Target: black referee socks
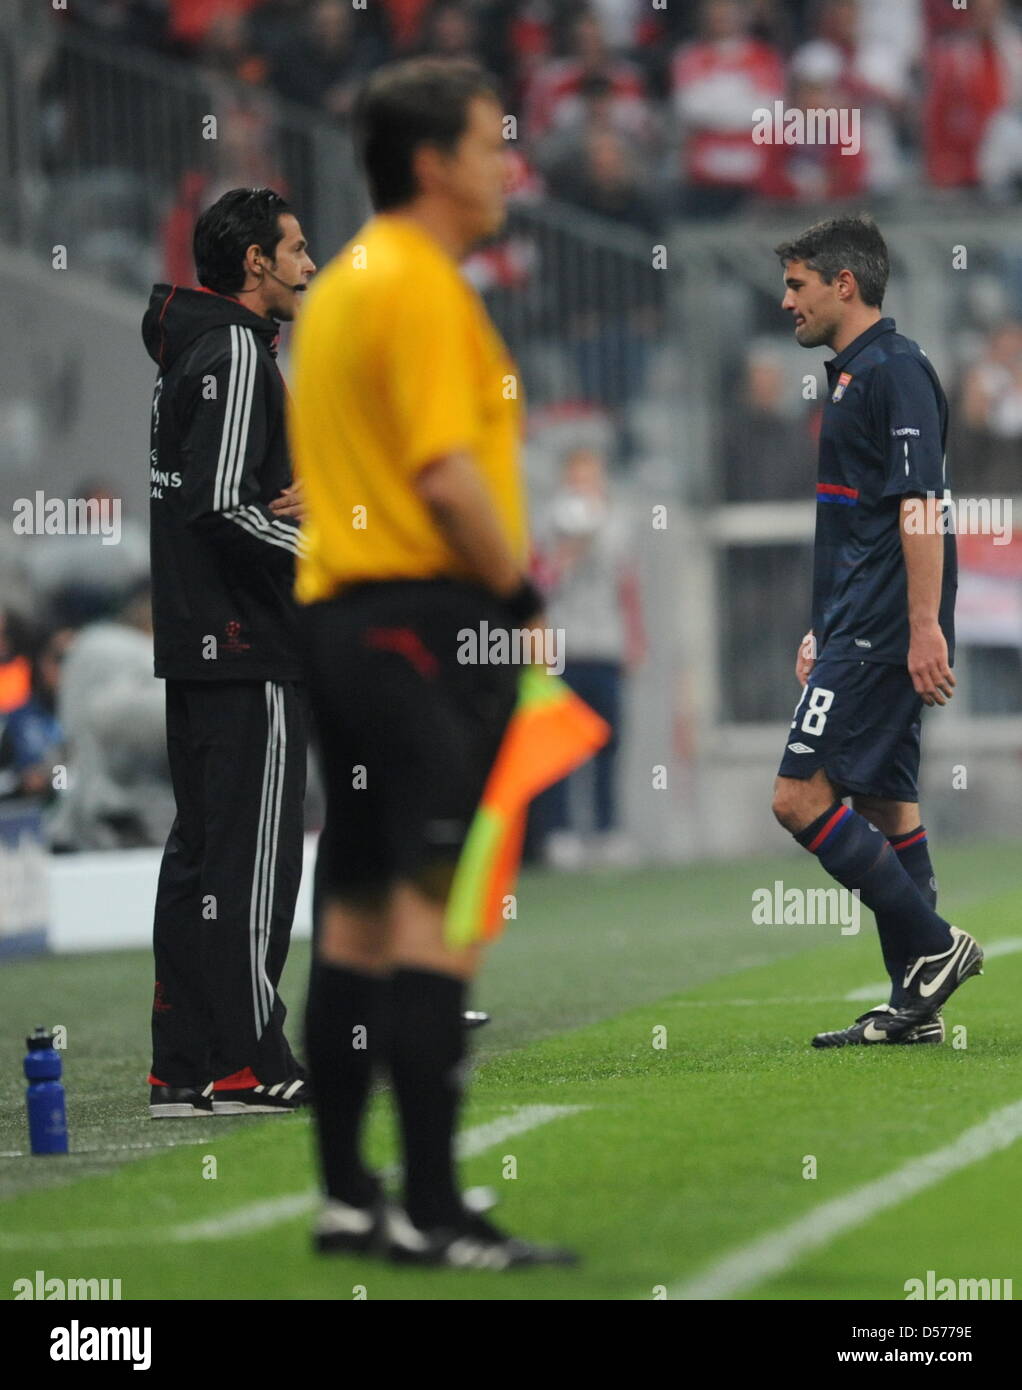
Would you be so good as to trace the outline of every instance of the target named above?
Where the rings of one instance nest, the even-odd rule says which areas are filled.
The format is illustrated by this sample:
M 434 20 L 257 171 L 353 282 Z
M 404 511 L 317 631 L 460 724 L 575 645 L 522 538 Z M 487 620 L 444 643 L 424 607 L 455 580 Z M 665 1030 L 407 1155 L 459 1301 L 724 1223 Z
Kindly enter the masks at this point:
M 840 802 L 835 802 L 826 812 L 794 838 L 817 857 L 826 871 L 847 889 L 859 891 L 861 901 L 883 920 L 889 937 L 892 957 L 901 951 L 908 957 L 939 954 L 951 946 L 950 927 L 924 899 L 886 838 L 862 816 Z
M 363 1164 L 360 1151 L 361 1124 L 372 1080 L 373 1064 L 383 1059 L 387 979 L 313 959 L 306 1013 L 306 1047 L 323 1183 L 329 1196 L 359 1208 L 371 1204 L 378 1191 L 378 1182 Z
M 454 1156 L 454 1135 L 462 1089 L 461 1063 L 466 1051 L 462 1013 L 468 988 L 463 979 L 427 970 L 400 968 L 391 977 L 388 1061 L 401 1123 L 405 1161 L 405 1205 L 411 1221 L 421 1229 L 451 1224 L 462 1214 Z

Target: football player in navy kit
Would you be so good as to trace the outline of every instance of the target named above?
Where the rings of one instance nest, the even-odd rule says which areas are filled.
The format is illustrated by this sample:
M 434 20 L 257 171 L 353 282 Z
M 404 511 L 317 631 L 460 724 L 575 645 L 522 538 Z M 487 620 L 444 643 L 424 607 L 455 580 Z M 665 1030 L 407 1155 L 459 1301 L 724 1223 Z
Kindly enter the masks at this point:
M 782 306 L 794 318 L 795 338 L 803 348 L 828 347 L 837 355 L 825 363 L 829 385 L 820 438 L 811 630 L 801 646 L 795 670 L 803 687 L 775 785 L 773 814 L 833 877 L 874 911 L 891 989 L 890 997 L 845 1028 L 816 1035 L 813 1045 L 940 1043 L 945 1036 L 941 1007 L 965 979 L 981 972 L 983 953 L 972 937 L 936 912 L 936 885 L 917 798 L 922 706 L 943 705 L 952 698 L 956 541 L 945 523 L 947 405 L 937 374 L 922 349 L 880 312 L 889 273 L 889 255 L 880 231 L 868 217 L 842 217 L 815 225 L 777 250 L 785 274 Z

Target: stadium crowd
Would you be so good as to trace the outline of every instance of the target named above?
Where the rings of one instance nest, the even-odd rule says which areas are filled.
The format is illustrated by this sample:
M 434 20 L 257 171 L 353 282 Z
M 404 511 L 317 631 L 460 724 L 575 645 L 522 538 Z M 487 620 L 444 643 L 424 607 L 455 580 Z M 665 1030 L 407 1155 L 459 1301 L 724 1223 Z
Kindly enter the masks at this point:
M 113 42 L 149 48 L 339 119 L 347 116 L 358 84 L 375 66 L 398 57 L 423 53 L 478 56 L 498 79 L 507 111 L 519 114 L 519 147 L 528 172 L 568 199 L 631 222 L 647 220 L 651 203 L 663 214 L 721 215 L 763 198 L 788 203 L 891 195 L 919 184 L 942 190 L 982 188 L 992 199 L 1016 196 L 1022 169 L 1022 33 L 1016 0 L 973 0 L 963 9 L 942 0 L 677 0 L 524 0 L 184 0 L 80 0 L 60 16 Z M 749 140 L 752 112 L 780 101 L 791 108 L 855 108 L 862 114 L 861 145 L 852 155 L 832 146 L 755 144 Z M 601 172 L 614 163 L 627 167 L 629 197 L 607 196 Z

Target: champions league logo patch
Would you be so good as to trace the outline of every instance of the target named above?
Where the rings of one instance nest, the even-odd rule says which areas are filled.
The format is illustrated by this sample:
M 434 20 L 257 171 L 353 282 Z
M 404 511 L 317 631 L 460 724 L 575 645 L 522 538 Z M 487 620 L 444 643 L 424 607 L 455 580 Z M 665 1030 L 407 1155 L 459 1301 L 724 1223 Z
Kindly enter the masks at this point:
M 847 387 L 853 379 L 852 374 L 844 372 L 839 375 L 838 384 L 832 394 L 831 399 L 833 403 L 838 403 L 842 398 Z

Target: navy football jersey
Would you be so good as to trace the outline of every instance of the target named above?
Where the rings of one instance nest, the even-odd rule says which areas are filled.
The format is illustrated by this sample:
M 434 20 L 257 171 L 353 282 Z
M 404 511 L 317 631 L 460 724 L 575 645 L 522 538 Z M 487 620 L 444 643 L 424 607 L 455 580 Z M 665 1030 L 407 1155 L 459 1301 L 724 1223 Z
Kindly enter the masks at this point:
M 899 664 L 907 661 L 909 642 L 907 583 L 899 526 L 900 502 L 905 495 L 945 497 L 950 486 L 946 463 L 947 403 L 935 370 L 917 343 L 897 333 L 894 319 L 884 317 L 825 364 L 829 383 L 820 437 L 812 619 L 818 655 Z M 944 538 L 944 565 L 939 620 L 953 660 L 953 617 L 957 578 L 956 539 L 949 531 Z

